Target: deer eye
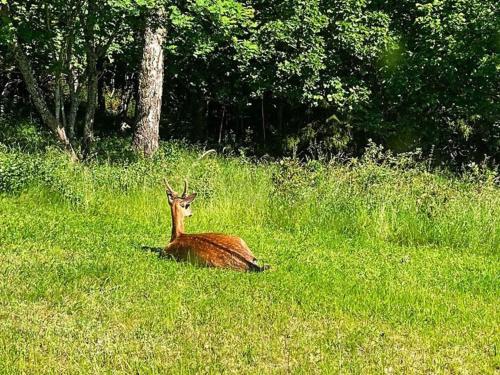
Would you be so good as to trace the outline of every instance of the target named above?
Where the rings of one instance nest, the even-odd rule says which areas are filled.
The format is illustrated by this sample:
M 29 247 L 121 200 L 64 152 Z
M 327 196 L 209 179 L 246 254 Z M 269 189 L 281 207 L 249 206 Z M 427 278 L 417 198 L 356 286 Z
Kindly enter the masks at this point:
M 185 205 L 185 207 L 186 209 L 190 207 L 190 204 L 189 203 Z

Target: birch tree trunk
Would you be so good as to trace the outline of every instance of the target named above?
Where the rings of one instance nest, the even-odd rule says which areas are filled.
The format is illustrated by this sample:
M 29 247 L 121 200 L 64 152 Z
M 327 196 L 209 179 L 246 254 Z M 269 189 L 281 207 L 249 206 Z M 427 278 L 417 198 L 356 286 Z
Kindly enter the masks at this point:
M 159 8 L 155 13 L 149 15 L 144 33 L 144 46 L 139 79 L 138 96 L 136 118 L 136 126 L 133 138 L 133 147 L 136 152 L 149 156 L 153 155 L 158 148 L 159 136 L 159 124 L 161 112 L 163 81 L 164 59 L 163 52 L 163 45 L 166 35 L 166 31 L 162 24 L 163 9 Z

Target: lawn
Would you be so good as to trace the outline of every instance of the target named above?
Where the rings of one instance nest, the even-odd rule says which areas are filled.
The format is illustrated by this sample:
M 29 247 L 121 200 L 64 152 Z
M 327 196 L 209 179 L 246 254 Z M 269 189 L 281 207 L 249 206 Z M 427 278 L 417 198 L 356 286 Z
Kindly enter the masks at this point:
M 111 154 L 83 164 L 72 164 L 56 151 L 30 154 L 4 149 L 0 154 L 0 292 L 0 373 L 327 373 L 498 373 L 500 369 L 499 347 L 500 255 L 500 193 L 491 177 L 477 169 L 460 178 L 406 162 L 359 160 L 347 164 L 311 162 L 303 166 L 292 160 L 258 163 L 242 158 L 220 157 L 213 153 L 200 159 L 201 151 L 168 142 L 154 160 L 117 161 Z M 186 223 L 187 232 L 215 231 L 241 235 L 257 257 L 273 267 L 264 273 L 240 273 L 226 270 L 198 268 L 159 257 L 157 251 L 169 242 L 170 214 L 161 182 L 164 175 L 179 189 L 184 176 L 199 195 L 193 204 L 193 215 Z

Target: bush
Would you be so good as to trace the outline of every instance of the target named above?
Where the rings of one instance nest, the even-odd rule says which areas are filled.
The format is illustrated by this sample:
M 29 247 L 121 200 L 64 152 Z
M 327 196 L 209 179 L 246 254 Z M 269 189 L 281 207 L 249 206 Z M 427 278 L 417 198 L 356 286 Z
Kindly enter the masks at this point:
M 26 155 L 19 152 L 10 152 L 0 151 L 0 192 L 6 192 L 11 193 L 18 192 L 24 189 L 33 181 L 35 174 L 38 170 L 35 166 L 36 163 L 34 159 Z
M 33 122 L 26 120 L 16 120 L 6 117 L 0 117 L 0 143 L 11 150 L 16 149 L 28 153 L 43 151 L 46 147 L 55 145 L 55 141 L 49 132 Z

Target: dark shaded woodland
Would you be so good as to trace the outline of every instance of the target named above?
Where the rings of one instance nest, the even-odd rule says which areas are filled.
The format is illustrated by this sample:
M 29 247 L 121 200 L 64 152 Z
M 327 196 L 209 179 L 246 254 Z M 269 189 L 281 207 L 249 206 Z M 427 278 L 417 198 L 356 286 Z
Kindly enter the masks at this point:
M 419 148 L 439 161 L 452 165 L 485 160 L 498 161 L 500 145 L 499 98 L 499 75 L 500 19 L 496 2 L 492 0 L 445 0 L 432 2 L 360 0 L 267 0 L 145 1 L 48 0 L 38 1 L 1 1 L 0 82 L 2 116 L 16 118 L 30 116 L 39 120 L 76 159 L 91 156 L 95 138 L 110 135 L 131 135 L 136 152 L 153 155 L 160 138 L 181 138 L 234 152 L 255 155 L 289 155 L 313 158 L 360 154 L 370 139 L 396 152 L 410 151 Z

